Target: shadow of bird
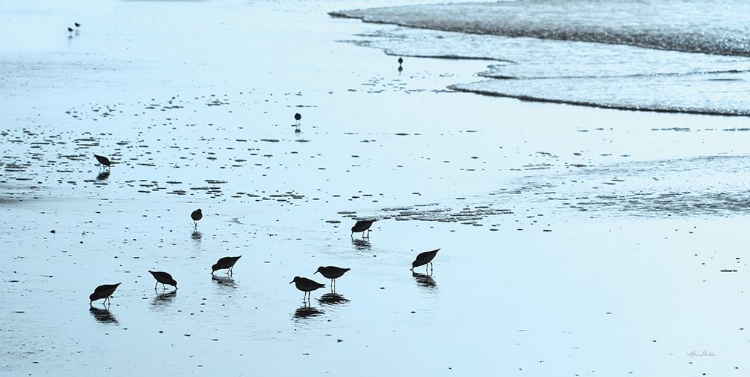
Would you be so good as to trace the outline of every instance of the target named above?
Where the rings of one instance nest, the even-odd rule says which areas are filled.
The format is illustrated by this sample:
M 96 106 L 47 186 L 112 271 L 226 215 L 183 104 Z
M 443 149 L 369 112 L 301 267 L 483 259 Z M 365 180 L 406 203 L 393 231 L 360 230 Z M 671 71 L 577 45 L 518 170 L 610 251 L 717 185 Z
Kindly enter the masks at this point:
M 233 267 L 237 261 L 242 257 L 240 255 L 235 257 L 224 257 L 219 259 L 212 267 L 212 276 L 216 270 L 228 269 L 227 274 L 232 276 L 233 272 Z
M 89 311 L 98 322 L 108 324 L 118 324 L 118 322 L 114 315 L 107 309 L 101 309 L 91 306 L 90 307 Z
M 212 275 L 212 281 L 216 283 L 221 286 L 225 286 L 233 288 L 237 288 L 237 285 L 232 277 L 228 276 L 220 276 Z
M 304 292 L 303 299 L 304 303 L 306 298 L 308 298 L 312 291 L 325 287 L 325 285 L 303 277 L 295 276 L 293 280 L 289 284 L 295 283 L 295 287 L 299 290 Z
M 115 291 L 121 283 L 113 284 L 102 285 L 98 286 L 90 296 L 90 306 L 92 306 L 92 302 L 100 299 L 104 299 L 103 304 L 106 304 L 109 300 L 110 297 Z
M 440 248 L 430 251 L 423 252 L 417 255 L 416 259 L 413 261 L 411 270 L 413 271 L 414 268 L 424 265 L 429 265 L 427 266 L 428 272 L 432 266 L 432 261 L 436 255 Z
M 102 181 L 107 180 L 110 175 L 110 172 L 108 171 L 103 171 L 105 172 L 101 172 L 96 176 L 96 180 Z
M 369 238 L 369 234 L 370 228 L 375 221 L 378 221 L 375 219 L 371 219 L 373 220 L 361 220 L 357 221 L 353 227 L 351 229 L 351 236 L 352 238 L 354 233 L 362 232 L 363 234 L 363 239 L 365 238 Z M 365 232 L 367 232 L 366 236 Z
M 412 271 L 412 275 L 420 286 L 430 288 L 434 288 L 436 287 L 436 283 L 434 279 L 431 275 L 418 273 Z
M 317 301 L 323 305 L 329 305 L 344 304 L 350 301 L 343 296 L 337 293 L 330 292 L 332 293 L 326 293 L 322 295 Z
M 163 286 L 163 289 L 166 290 L 166 285 L 170 285 L 174 286 L 175 290 L 177 289 L 177 283 L 169 273 L 161 271 L 149 271 L 156 280 L 155 289 L 156 290 L 160 282 Z
M 310 307 L 306 302 L 304 305 L 296 309 L 294 316 L 294 318 L 298 319 L 302 319 L 307 318 L 318 316 L 325 313 L 324 312 L 314 307 Z

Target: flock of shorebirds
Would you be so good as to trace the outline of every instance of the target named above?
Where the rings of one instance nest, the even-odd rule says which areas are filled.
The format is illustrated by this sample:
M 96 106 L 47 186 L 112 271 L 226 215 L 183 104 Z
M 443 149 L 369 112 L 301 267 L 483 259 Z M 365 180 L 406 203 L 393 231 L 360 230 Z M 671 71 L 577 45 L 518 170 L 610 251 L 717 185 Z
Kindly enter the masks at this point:
M 289 284 L 294 283 L 296 288 L 303 292 L 303 302 L 309 302 L 311 292 L 326 286 L 308 278 L 295 276 Z M 90 296 L 90 307 L 97 300 L 104 299 L 103 304 L 107 304 L 109 300 L 121 283 L 107 284 L 98 286 Z M 315 273 L 319 273 L 326 278 L 331 280 L 331 288 L 335 289 L 335 281 L 351 269 L 334 266 L 320 266 Z M 426 265 L 428 274 L 432 265 L 432 261 L 440 249 L 419 253 L 412 263 L 412 270 L 417 267 Z M 227 270 L 227 275 L 232 275 L 234 266 L 241 256 L 220 258 L 212 267 L 212 275 L 219 270 Z M 162 271 L 149 271 L 156 281 L 155 288 L 161 283 L 166 291 L 166 285 L 172 285 L 177 291 L 177 282 L 169 273 Z M 351 230 L 351 238 L 356 233 L 362 233 L 362 238 L 369 238 L 370 229 L 376 219 L 356 221 Z M 197 231 L 198 222 L 203 218 L 202 209 L 197 209 L 190 214 L 191 218 Z M 100 166 L 109 170 L 111 162 L 106 156 L 94 155 Z M 295 117 L 298 127 L 301 116 L 297 113 Z

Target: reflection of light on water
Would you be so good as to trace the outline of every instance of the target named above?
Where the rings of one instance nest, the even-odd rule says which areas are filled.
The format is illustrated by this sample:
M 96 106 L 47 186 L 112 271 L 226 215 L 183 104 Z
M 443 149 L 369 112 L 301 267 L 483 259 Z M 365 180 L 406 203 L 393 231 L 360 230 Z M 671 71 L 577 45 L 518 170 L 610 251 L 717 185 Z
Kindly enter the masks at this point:
M 98 322 L 108 324 L 119 324 L 117 320 L 113 314 L 109 310 L 105 309 L 99 309 L 94 307 L 90 307 L 89 311 L 94 317 Z

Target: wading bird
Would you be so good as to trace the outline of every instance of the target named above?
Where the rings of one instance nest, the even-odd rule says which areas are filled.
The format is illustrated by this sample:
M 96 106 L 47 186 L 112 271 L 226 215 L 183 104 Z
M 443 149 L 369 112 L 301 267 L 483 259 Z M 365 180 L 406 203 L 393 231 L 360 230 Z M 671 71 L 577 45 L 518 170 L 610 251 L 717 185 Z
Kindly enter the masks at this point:
M 240 255 L 235 257 L 224 257 L 219 259 L 216 264 L 212 265 L 212 276 L 216 270 L 228 269 L 227 274 L 233 274 L 233 267 L 237 261 L 242 257 Z
M 436 255 L 440 248 L 430 251 L 423 252 L 417 255 L 416 259 L 413 261 L 411 271 L 416 267 L 429 264 L 427 267 L 429 269 L 432 265 L 432 261 Z
M 331 280 L 331 286 L 332 290 L 335 290 L 335 279 L 336 279 L 344 275 L 351 268 L 344 268 L 333 266 L 320 266 L 315 273 L 320 273 L 325 277 Z
M 92 302 L 100 299 L 104 299 L 103 303 L 106 304 L 109 300 L 109 298 L 115 291 L 121 283 L 113 284 L 102 285 L 98 286 L 90 296 L 90 306 L 92 306 Z
M 159 283 L 162 283 L 164 289 L 166 290 L 166 284 L 171 285 L 175 287 L 175 291 L 177 288 L 177 282 L 172 277 L 169 273 L 160 271 L 149 271 L 156 280 L 157 281 L 155 285 L 155 291 L 157 288 Z
M 309 298 L 310 292 L 326 286 L 324 284 L 318 283 L 310 279 L 302 277 L 295 276 L 293 280 L 288 284 L 294 283 L 297 289 L 301 291 L 305 292 L 303 296 L 303 303 L 305 300 L 305 298 Z
M 363 234 L 363 239 L 365 238 L 369 238 L 369 230 L 371 226 L 376 220 L 377 219 L 373 219 L 371 220 L 363 220 L 357 221 L 353 227 L 351 229 L 352 234 L 351 235 L 353 238 L 353 233 L 358 232 L 362 232 Z M 365 237 L 365 231 L 367 231 L 367 235 Z

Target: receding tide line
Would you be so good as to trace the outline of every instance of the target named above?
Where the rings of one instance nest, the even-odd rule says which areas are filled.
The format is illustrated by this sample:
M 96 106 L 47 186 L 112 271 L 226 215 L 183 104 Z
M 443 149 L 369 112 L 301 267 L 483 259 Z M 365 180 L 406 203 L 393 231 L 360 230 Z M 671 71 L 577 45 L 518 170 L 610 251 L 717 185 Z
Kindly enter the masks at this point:
M 573 105 L 597 108 L 617 110 L 664 113 L 679 114 L 690 114 L 735 117 L 750 117 L 750 112 L 724 112 L 713 110 L 707 110 L 691 108 L 652 108 L 633 106 L 615 105 L 600 103 L 579 101 L 556 99 L 547 98 L 524 95 L 515 95 L 475 89 L 469 89 L 461 87 L 460 84 L 448 85 L 448 89 L 459 92 L 470 93 L 494 97 L 513 98 L 523 101 Z

